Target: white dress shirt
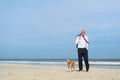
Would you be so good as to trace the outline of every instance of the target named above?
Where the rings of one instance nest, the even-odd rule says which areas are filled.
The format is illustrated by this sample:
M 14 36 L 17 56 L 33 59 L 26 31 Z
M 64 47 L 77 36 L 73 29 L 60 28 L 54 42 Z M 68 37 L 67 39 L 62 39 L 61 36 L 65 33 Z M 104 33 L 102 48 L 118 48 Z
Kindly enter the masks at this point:
M 78 48 L 87 48 L 88 50 L 88 44 L 81 35 L 79 36 L 77 36 L 76 41 L 75 43 L 78 44 Z M 88 38 L 86 35 L 84 36 L 87 41 L 88 41 L 89 43 Z

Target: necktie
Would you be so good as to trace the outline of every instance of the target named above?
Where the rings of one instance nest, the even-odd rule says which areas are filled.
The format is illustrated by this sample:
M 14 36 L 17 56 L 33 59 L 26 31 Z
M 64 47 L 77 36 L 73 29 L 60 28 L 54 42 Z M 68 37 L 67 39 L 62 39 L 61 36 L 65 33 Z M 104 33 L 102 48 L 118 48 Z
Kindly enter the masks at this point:
M 86 42 L 86 43 L 90 44 L 89 43 L 84 36 L 82 36 L 83 38 Z

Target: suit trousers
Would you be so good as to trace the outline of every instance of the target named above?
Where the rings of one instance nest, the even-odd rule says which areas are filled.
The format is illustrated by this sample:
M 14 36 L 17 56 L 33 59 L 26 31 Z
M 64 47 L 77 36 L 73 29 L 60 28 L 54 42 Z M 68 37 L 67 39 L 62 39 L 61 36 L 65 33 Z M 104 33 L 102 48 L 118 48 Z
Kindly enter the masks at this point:
M 86 67 L 86 71 L 90 70 L 89 69 L 88 54 L 88 50 L 85 48 L 78 48 L 78 62 L 79 70 L 80 72 L 83 68 L 83 62 L 82 64 L 84 58 L 84 62 Z

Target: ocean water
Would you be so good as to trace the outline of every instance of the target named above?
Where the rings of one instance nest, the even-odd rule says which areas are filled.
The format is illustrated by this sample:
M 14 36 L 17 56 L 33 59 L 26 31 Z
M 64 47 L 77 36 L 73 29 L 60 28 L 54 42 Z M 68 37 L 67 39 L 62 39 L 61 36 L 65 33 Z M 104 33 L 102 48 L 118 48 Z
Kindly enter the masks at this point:
M 66 66 L 67 64 L 66 63 L 66 59 L 0 59 L 0 64 L 24 64 L 33 65 L 48 66 Z M 89 60 L 90 66 L 90 67 L 103 68 L 115 68 L 120 69 L 120 59 L 91 59 Z M 75 62 L 78 66 L 78 60 L 76 59 L 70 59 L 74 61 L 75 61 Z M 84 62 L 83 63 L 84 65 Z

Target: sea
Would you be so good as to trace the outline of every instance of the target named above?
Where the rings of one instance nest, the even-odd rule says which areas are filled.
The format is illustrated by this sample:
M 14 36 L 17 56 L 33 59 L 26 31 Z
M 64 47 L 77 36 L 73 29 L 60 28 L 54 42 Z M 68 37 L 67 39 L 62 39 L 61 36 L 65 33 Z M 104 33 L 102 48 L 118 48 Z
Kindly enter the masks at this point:
M 0 59 L 0 64 L 22 64 L 31 65 L 46 66 L 66 66 L 67 64 L 66 63 L 66 59 Z M 90 59 L 89 61 L 90 67 L 101 68 L 109 68 L 120 69 L 120 59 Z M 70 59 L 73 60 L 76 64 L 77 66 L 78 64 L 78 60 L 76 59 Z M 83 61 L 84 67 L 85 65 Z

